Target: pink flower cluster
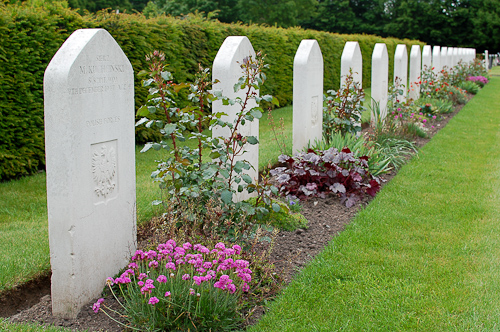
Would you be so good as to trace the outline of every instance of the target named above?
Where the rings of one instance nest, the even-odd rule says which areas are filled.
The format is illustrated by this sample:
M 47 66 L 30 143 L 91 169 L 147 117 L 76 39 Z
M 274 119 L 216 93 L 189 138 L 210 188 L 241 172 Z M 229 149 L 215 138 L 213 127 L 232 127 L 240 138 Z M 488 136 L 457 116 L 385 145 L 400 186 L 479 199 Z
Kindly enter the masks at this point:
M 489 83 L 488 82 L 487 78 L 483 76 L 470 76 L 466 79 L 469 81 L 475 82 L 479 82 L 485 84 Z
M 170 279 L 175 280 L 176 273 L 182 273 L 181 281 L 188 282 L 199 287 L 205 283 L 216 288 L 227 291 L 232 294 L 239 288 L 244 292 L 248 292 L 250 288 L 248 284 L 252 279 L 248 261 L 234 257 L 241 254 L 242 248 L 236 244 L 230 248 L 226 248 L 225 244 L 221 242 L 216 244 L 215 248 L 211 250 L 200 244 L 193 245 L 188 242 L 179 247 L 173 239 L 164 244 L 158 246 L 157 251 L 151 250 L 147 251 L 137 250 L 133 256 L 127 270 L 116 279 L 108 278 L 106 282 L 110 286 L 114 284 L 135 284 L 140 287 L 140 294 L 150 296 L 148 303 L 155 306 L 160 300 L 153 294 L 158 285 L 167 283 Z M 93 305 L 94 312 L 98 311 L 103 300 L 101 299 Z M 240 279 L 236 282 L 229 278 L 232 272 Z M 170 299 L 172 295 L 168 290 L 164 296 Z M 190 294 L 195 294 L 193 289 Z

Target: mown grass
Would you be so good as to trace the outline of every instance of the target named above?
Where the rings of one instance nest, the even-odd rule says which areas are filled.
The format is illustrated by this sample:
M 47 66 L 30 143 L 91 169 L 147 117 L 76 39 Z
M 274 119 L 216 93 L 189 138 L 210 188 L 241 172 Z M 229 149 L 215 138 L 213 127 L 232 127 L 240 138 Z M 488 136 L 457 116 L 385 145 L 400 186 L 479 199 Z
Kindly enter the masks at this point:
M 251 331 L 500 331 L 500 223 L 500 84 L 500 78 L 493 77 L 490 83 L 441 131 L 421 150 L 420 157 L 413 160 L 381 191 L 368 207 L 361 211 L 350 225 L 337 237 L 304 269 L 271 307 L 269 312 Z
M 0 331 L 4 332 L 37 332 L 41 331 L 48 332 L 68 332 L 73 330 L 65 328 L 60 327 L 48 326 L 43 326 L 36 324 L 19 324 L 9 323 L 7 320 L 0 318 Z

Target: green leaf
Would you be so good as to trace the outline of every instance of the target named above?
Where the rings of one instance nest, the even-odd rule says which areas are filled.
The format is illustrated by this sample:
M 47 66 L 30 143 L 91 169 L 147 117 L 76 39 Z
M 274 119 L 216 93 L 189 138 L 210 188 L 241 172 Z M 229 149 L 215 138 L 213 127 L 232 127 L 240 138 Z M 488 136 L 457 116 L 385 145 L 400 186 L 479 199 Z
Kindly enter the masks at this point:
M 219 158 L 221 154 L 219 152 L 215 151 L 210 153 L 210 157 L 211 159 L 215 159 Z
M 148 121 L 149 121 L 149 119 L 145 117 L 142 118 L 138 121 L 137 122 L 135 125 L 136 127 Z
M 221 192 L 221 199 L 224 203 L 229 204 L 232 202 L 232 197 L 233 193 L 230 191 L 226 189 Z
M 259 143 L 258 139 L 254 136 L 248 136 L 247 138 L 247 142 L 252 145 L 258 144 Z
M 279 212 L 281 210 L 280 205 L 276 203 L 272 203 L 272 208 L 274 212 Z
M 164 135 L 169 135 L 173 133 L 176 129 L 177 128 L 177 124 L 171 123 L 170 124 L 166 124 L 164 128 Z
M 147 151 L 153 147 L 153 144 L 151 143 L 146 143 L 143 149 L 142 148 L 140 152 L 142 153 Z
M 228 179 L 229 177 L 229 173 L 226 169 L 222 169 L 221 168 L 220 173 L 224 178 Z
M 156 113 L 156 107 L 154 106 L 148 106 L 147 109 L 149 112 L 149 113 L 154 114 Z
M 249 113 L 249 114 L 258 119 L 260 119 L 262 117 L 262 113 L 260 108 L 253 108 Z
M 146 116 L 150 114 L 150 112 L 149 112 L 147 107 L 144 105 L 145 106 L 141 106 L 138 110 L 136 114 L 138 116 Z
M 205 170 L 202 175 L 204 180 L 212 179 L 217 172 L 217 168 L 214 166 L 215 167 L 211 167 Z
M 241 177 L 245 182 L 249 184 L 252 183 L 252 178 L 247 174 L 243 174 Z
M 165 80 L 169 81 L 173 79 L 173 77 L 171 73 L 167 71 L 163 71 L 165 72 L 161 72 L 161 77 Z

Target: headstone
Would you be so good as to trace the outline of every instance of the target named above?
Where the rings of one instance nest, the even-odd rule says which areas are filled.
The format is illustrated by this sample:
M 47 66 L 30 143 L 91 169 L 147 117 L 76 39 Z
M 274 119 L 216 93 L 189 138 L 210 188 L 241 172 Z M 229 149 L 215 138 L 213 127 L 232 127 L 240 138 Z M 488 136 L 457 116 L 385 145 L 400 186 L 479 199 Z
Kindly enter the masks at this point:
M 240 66 L 245 58 L 250 56 L 255 59 L 256 54 L 248 38 L 244 36 L 228 36 L 221 46 L 214 60 L 212 74 L 213 80 L 219 80 L 219 82 L 213 85 L 214 91 L 220 90 L 223 96 L 233 99 L 237 97 L 244 99 L 247 91 L 241 90 L 234 93 L 234 86 L 244 74 Z M 245 172 L 257 183 L 258 178 L 259 156 L 259 145 L 244 144 L 244 148 L 246 152 L 236 157 L 236 160 L 245 160 L 251 164 L 253 168 Z M 222 118 L 226 121 L 233 123 L 237 117 L 237 113 L 241 111 L 241 107 L 239 104 L 229 105 L 223 105 L 221 100 L 213 102 L 212 109 L 213 113 L 222 112 L 228 114 Z M 259 120 L 256 119 L 252 122 L 247 121 L 244 126 L 240 124 L 239 131 L 243 136 L 252 136 L 259 137 Z M 230 132 L 229 128 L 220 126 L 213 128 L 212 133 L 213 137 L 230 137 Z M 233 200 L 240 201 L 256 195 L 244 192 L 237 193 Z M 250 99 L 246 106 L 247 110 L 257 106 L 254 100 Z
M 376 43 L 372 55 L 372 63 L 371 86 L 372 108 L 372 113 L 371 118 L 373 122 L 377 116 L 373 113 L 377 102 L 380 112 L 380 117 L 379 121 L 383 121 L 385 119 L 387 112 L 388 91 L 389 63 L 387 48 L 385 43 Z
M 450 66 L 449 64 L 448 51 L 448 47 L 441 47 L 441 66 L 443 70 L 449 71 Z
M 421 73 L 421 53 L 419 45 L 412 45 L 410 53 L 410 59 L 409 82 L 410 87 L 409 90 L 409 98 L 416 100 L 419 98 L 420 94 L 420 82 L 419 84 Z
M 322 137 L 323 111 L 323 86 L 324 66 L 322 54 L 317 40 L 302 40 L 297 51 L 294 59 L 293 76 L 293 153 L 301 151 L 307 146 L 309 142 L 320 141 Z
M 406 45 L 402 44 L 398 44 L 396 48 L 394 60 L 394 84 L 398 83 L 403 85 L 399 87 L 403 90 L 403 94 L 399 96 L 401 102 L 406 100 L 406 92 L 408 89 L 408 55 Z
M 440 46 L 435 46 L 433 47 L 432 60 L 432 66 L 434 74 L 438 74 L 441 70 L 442 69 L 441 60 L 441 53 Z
M 352 69 L 354 82 L 358 82 L 360 87 L 362 87 L 362 56 L 358 42 L 348 41 L 350 42 L 346 42 L 341 58 L 341 73 L 340 86 L 344 86 L 346 76 L 349 74 L 350 69 Z
M 423 47 L 422 56 L 422 70 L 430 70 L 432 67 L 432 49 L 430 45 L 426 45 Z
M 460 60 L 459 48 L 455 47 L 453 49 L 453 66 L 456 66 Z
M 127 263 L 136 246 L 135 166 L 134 107 L 134 74 L 131 64 L 117 43 L 107 31 L 102 29 L 82 29 L 74 32 L 56 53 L 45 71 L 44 84 L 46 167 L 50 255 L 52 271 L 51 288 L 52 311 L 54 315 L 67 318 L 75 318 L 82 306 L 98 296 L 105 285 L 105 278 L 117 274 Z
M 451 73 L 455 64 L 455 62 L 454 51 L 452 47 L 448 47 L 447 55 L 448 67 L 448 71 Z
M 484 55 L 484 67 L 486 72 L 490 71 L 489 70 L 489 54 L 488 50 L 485 50 Z

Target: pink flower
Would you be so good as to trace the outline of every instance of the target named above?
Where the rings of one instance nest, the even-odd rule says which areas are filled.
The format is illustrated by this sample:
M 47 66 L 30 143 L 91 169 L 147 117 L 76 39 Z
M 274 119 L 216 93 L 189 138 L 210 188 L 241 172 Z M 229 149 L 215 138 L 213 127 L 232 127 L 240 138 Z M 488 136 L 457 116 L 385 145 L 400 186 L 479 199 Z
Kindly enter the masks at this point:
M 242 291 L 244 292 L 248 292 L 250 288 L 248 284 L 247 283 L 243 283 L 242 287 Z
M 148 303 L 152 305 L 154 305 L 158 303 L 159 301 L 160 300 L 156 297 L 151 297 Z
M 106 284 L 109 285 L 113 285 L 114 283 L 114 279 L 110 277 L 106 279 Z
M 171 296 L 171 292 L 169 291 L 168 290 L 165 294 L 165 297 L 170 297 Z
M 157 268 L 158 266 L 158 262 L 154 260 L 153 260 L 147 265 L 151 268 Z
M 138 277 L 139 280 L 141 280 L 147 277 L 148 276 L 144 273 L 140 273 L 140 275 Z
M 190 279 L 190 275 L 189 274 L 185 274 L 182 276 L 182 280 L 189 280 Z
M 195 276 L 193 276 L 193 279 L 197 285 L 201 285 L 202 282 L 206 280 L 205 277 Z
M 427 122 L 427 119 L 424 119 L 422 120 L 424 124 L 425 123 Z
M 171 263 L 168 263 L 164 266 L 168 269 L 171 269 L 175 271 L 176 267 L 175 268 L 175 264 L 170 262 Z
M 190 288 L 189 292 L 190 290 L 190 295 L 194 295 L 195 293 L 194 289 Z
M 436 119 L 436 115 L 435 115 L 431 118 Z
M 233 245 L 233 247 L 232 247 L 235 251 L 236 255 L 239 255 L 241 253 L 242 249 L 239 245 Z
M 129 264 L 128 267 L 132 269 L 137 269 L 138 267 L 137 263 L 133 262 Z
M 140 281 L 137 283 L 139 287 L 140 285 L 141 287 L 144 286 L 144 282 L 143 281 Z
M 167 281 L 167 277 L 164 275 L 159 275 L 157 279 L 158 282 L 161 283 L 166 283 Z
M 101 299 L 98 299 L 96 303 L 93 304 L 93 310 L 95 313 L 99 313 L 98 312 L 100 308 L 101 303 L 105 302 L 103 298 L 99 298 Z
M 182 245 L 183 249 L 188 250 L 190 250 L 192 248 L 192 244 L 191 244 L 188 242 L 187 242 Z
M 215 247 L 216 248 L 220 250 L 224 250 L 225 248 L 225 247 L 224 243 L 220 242 L 216 244 Z

